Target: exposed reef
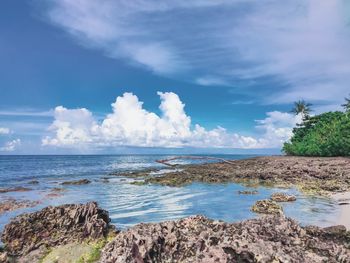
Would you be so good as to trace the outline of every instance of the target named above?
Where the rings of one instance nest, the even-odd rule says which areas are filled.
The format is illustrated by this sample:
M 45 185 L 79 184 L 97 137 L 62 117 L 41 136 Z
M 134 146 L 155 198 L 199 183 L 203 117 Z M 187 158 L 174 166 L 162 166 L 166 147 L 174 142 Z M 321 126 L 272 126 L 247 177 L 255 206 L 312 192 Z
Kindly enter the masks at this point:
M 5 245 L 6 253 L 11 256 L 18 257 L 22 257 L 36 250 L 44 251 L 53 247 L 66 244 L 99 239 L 106 237 L 111 228 L 109 224 L 110 220 L 107 211 L 100 209 L 94 201 L 86 204 L 68 205 L 64 205 L 55 207 L 49 206 L 37 212 L 24 214 L 16 217 L 8 224 L 4 228 L 1 239 Z
M 28 188 L 20 186 L 18 187 L 14 187 L 4 188 L 0 188 L 0 193 L 16 192 L 24 192 L 33 190 L 30 188 Z
M 251 210 L 254 212 L 264 214 L 282 214 L 283 212 L 283 210 L 281 206 L 274 201 L 272 201 L 267 199 L 265 200 L 259 200 L 252 206 Z
M 68 181 L 62 182 L 61 185 L 81 185 L 90 184 L 91 182 L 90 180 L 86 179 L 80 179 L 82 180 Z
M 296 201 L 296 197 L 293 195 L 289 195 L 285 193 L 275 193 L 273 194 L 272 194 L 270 198 L 272 201 L 279 202 L 289 202 Z
M 227 183 L 231 182 L 240 183 L 250 186 L 256 186 L 261 185 L 279 187 L 296 187 L 304 193 L 317 194 L 325 195 L 336 192 L 344 192 L 350 190 L 350 158 L 335 157 L 327 158 L 297 157 L 285 156 L 273 156 L 269 157 L 260 157 L 242 160 L 233 160 L 229 162 L 212 163 L 175 166 L 180 169 L 157 176 L 150 176 L 150 173 L 146 171 L 138 171 L 131 173 L 123 173 L 122 176 L 140 177 L 144 178 L 144 184 L 150 183 L 171 186 L 182 186 L 193 182 L 214 183 Z
M 117 232 L 109 223 L 108 212 L 98 207 L 96 203 L 92 202 L 84 205 L 65 205 L 54 207 L 49 207 L 37 212 L 21 215 L 12 220 L 5 228 L 2 237 L 5 247 L 0 253 L 1 262 L 55 262 L 59 263 L 76 262 L 99 262 L 103 263 L 134 262 L 260 262 L 308 262 L 312 263 L 321 262 L 350 262 L 350 232 L 343 226 L 336 226 L 324 228 L 313 226 L 302 227 L 295 221 L 281 214 L 272 216 L 263 216 L 257 219 L 246 220 L 238 223 L 226 223 L 222 221 L 212 220 L 202 216 L 193 216 L 179 220 L 156 223 L 139 224 L 125 231 Z
M 202 216 L 194 216 L 179 220 L 153 224 L 139 224 L 124 232 L 119 233 L 103 250 L 100 261 L 105 263 L 120 262 L 222 262 L 344 262 L 350 262 L 350 234 L 342 227 L 328 228 L 324 229 L 316 227 L 300 227 L 294 220 L 281 216 L 266 216 L 258 219 L 254 219 L 231 224 L 219 221 L 214 221 Z

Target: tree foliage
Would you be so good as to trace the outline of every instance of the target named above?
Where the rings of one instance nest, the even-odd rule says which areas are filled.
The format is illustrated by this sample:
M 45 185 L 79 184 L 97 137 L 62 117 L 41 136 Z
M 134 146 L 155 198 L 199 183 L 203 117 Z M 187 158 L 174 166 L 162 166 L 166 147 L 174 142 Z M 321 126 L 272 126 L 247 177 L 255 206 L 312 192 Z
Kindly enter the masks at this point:
M 283 150 L 287 155 L 312 156 L 350 156 L 350 111 L 342 112 L 338 111 L 336 112 L 329 112 L 314 116 L 308 117 L 303 119 L 303 123 L 298 125 L 297 127 L 293 129 L 293 135 L 290 142 L 284 143 Z
M 300 100 L 294 103 L 294 107 L 291 112 L 295 114 L 295 115 L 302 114 L 304 116 L 309 116 L 311 111 L 312 111 L 311 108 L 312 104 L 308 103 L 303 100 Z
M 342 104 L 342 106 L 348 114 L 349 112 L 350 114 L 350 96 L 349 98 L 345 98 L 345 102 L 346 103 Z

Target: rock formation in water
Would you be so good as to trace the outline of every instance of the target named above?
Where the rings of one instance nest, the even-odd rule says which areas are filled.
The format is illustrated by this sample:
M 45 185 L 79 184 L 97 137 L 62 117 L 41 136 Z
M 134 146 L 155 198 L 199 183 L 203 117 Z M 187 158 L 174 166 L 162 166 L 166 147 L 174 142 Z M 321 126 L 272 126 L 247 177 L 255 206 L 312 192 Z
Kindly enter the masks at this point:
M 272 201 L 267 199 L 265 200 L 259 200 L 252 206 L 251 210 L 254 212 L 264 214 L 282 214 L 283 212 L 283 210 L 281 206 L 274 201 Z
M 302 191 L 309 193 L 326 194 L 338 192 L 350 191 L 350 158 L 338 158 L 334 157 L 330 158 L 294 157 L 288 156 L 271 156 L 269 157 L 259 157 L 250 159 L 238 160 L 233 160 L 228 162 L 186 165 L 179 165 L 174 171 L 158 176 L 149 176 L 150 173 L 145 170 L 141 170 L 130 174 L 126 173 L 121 174 L 122 176 L 141 177 L 145 179 L 145 183 L 151 183 L 170 186 L 183 186 L 194 182 L 215 183 L 224 183 L 233 182 L 247 184 L 251 186 L 262 184 L 290 187 L 296 187 Z
M 270 198 L 272 201 L 279 202 L 289 202 L 296 201 L 296 197 L 292 195 L 289 195 L 285 193 L 273 193 Z
M 82 180 L 71 181 L 67 181 L 60 183 L 63 185 L 79 185 L 90 184 L 91 182 L 90 180 L 86 179 L 80 179 Z

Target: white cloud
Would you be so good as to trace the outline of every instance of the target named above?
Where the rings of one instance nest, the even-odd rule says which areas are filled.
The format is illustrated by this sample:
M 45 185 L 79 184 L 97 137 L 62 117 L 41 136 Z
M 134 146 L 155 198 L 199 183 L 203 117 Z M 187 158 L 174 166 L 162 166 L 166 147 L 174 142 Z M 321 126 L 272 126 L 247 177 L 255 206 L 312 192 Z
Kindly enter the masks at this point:
M 260 134 L 257 138 L 228 132 L 223 126 L 208 130 L 198 124 L 192 125 L 191 119 L 185 112 L 184 105 L 176 93 L 170 92 L 158 92 L 161 102 L 159 108 L 161 112 L 160 116 L 143 108 L 143 104 L 133 93 L 125 93 L 117 98 L 112 105 L 113 112 L 109 114 L 99 124 L 94 118 L 91 112 L 84 108 L 80 109 L 68 109 L 61 106 L 56 107 L 54 114 L 55 120 L 49 128 L 51 135 L 43 138 L 42 144 L 63 147 L 104 147 L 127 146 L 154 147 L 178 147 L 221 148 L 275 148 L 280 147 L 282 143 L 290 137 L 292 129 L 301 117 L 276 111 L 267 113 L 267 118 L 257 121 L 257 129 Z
M 263 131 L 264 136 L 260 139 L 259 143 L 262 148 L 268 147 L 272 148 L 279 147 L 292 136 L 292 128 L 296 126 L 296 124 L 302 122 L 302 115 L 298 115 L 296 116 L 292 114 L 284 112 L 274 111 L 272 112 L 268 112 L 266 118 L 262 120 L 257 120 L 258 126 L 257 124 L 256 128 Z
M 51 139 L 45 137 L 42 142 L 45 145 L 49 144 L 54 145 L 68 145 L 83 144 L 87 143 L 92 142 L 92 138 L 94 131 L 97 127 L 94 120 L 91 112 L 84 108 L 80 109 L 67 109 L 61 106 L 55 108 L 54 114 L 55 120 L 48 130 L 55 131 L 55 138 Z
M 331 105 L 338 104 L 349 91 L 348 84 L 350 80 L 350 63 L 349 2 L 340 0 L 325 1 L 313 0 L 284 0 L 255 1 L 229 0 L 214 1 L 204 0 L 188 1 L 180 0 L 162 1 L 142 0 L 116 1 L 104 0 L 99 1 L 89 0 L 72 1 L 68 0 L 51 0 L 47 12 L 50 21 L 66 30 L 75 39 L 85 46 L 102 50 L 108 56 L 125 59 L 133 64 L 143 66 L 158 74 L 190 80 L 202 85 L 216 85 L 235 86 L 238 82 L 241 89 L 251 89 L 256 99 L 268 103 L 287 103 L 303 98 L 307 100 L 324 101 Z M 263 84 L 269 85 L 272 78 L 275 88 L 271 93 L 269 88 L 260 89 Z M 255 86 L 250 83 L 261 84 Z
M 10 129 L 9 128 L 1 127 L 0 128 L 0 135 L 10 134 L 8 133 L 10 133 Z
M 14 140 L 4 143 L 6 144 L 2 147 L 0 147 L 0 151 L 11 152 L 17 149 L 21 144 L 21 140 L 19 139 L 14 139 Z

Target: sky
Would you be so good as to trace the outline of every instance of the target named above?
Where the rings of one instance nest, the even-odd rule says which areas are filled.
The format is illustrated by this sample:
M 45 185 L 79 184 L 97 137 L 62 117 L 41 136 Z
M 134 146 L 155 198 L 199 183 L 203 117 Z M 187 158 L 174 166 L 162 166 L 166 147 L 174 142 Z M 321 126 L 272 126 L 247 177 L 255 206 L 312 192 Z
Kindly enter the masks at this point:
M 291 137 L 293 128 L 301 118 L 290 113 L 294 101 L 302 99 L 313 104 L 313 114 L 340 109 L 343 100 L 350 92 L 350 2 L 346 0 L 266 0 L 262 1 L 244 0 L 170 0 L 159 1 L 147 0 L 48 0 L 1 0 L 0 5 L 0 154 L 187 153 L 279 153 L 283 142 Z

